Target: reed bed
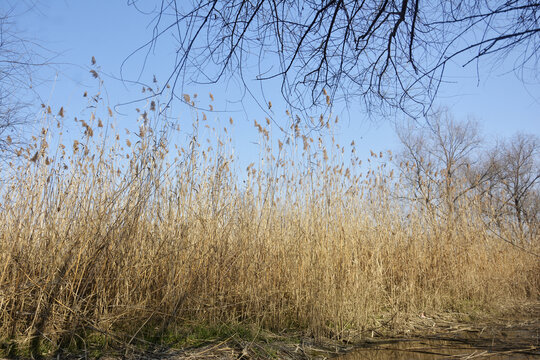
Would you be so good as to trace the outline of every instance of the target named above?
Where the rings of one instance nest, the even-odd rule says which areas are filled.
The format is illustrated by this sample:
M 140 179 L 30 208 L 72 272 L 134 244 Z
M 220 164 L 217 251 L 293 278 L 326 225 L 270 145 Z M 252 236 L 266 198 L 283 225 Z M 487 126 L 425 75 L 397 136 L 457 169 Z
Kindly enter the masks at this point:
M 93 113 L 88 121 L 78 121 L 83 134 L 75 142 L 50 148 L 60 138 L 44 128 L 34 144 L 20 154 L 21 161 L 4 166 L 0 205 L 0 336 L 4 348 L 30 348 L 34 353 L 87 342 L 89 334 L 97 334 L 107 342 L 136 343 L 150 334 L 157 339 L 180 331 L 187 324 L 242 324 L 275 331 L 297 328 L 311 335 L 342 337 L 380 325 L 380 320 L 389 314 L 396 319 L 406 319 L 401 315 L 477 309 L 492 310 L 504 305 L 539 299 L 540 265 L 538 258 L 520 248 L 538 249 L 538 239 L 531 239 L 516 248 L 501 240 L 483 219 L 478 199 L 469 199 L 451 219 L 431 213 L 415 203 L 404 203 L 402 195 L 409 190 L 390 167 L 390 154 L 374 154 L 362 165 L 352 146 L 348 151 L 333 142 L 304 136 L 298 128 L 287 138 L 272 138 L 270 127 L 255 123 L 260 133 L 260 162 L 240 170 L 225 132 L 217 132 L 207 143 L 202 135 L 205 122 L 196 120 L 187 143 L 173 145 L 174 134 L 157 132 L 144 125 L 131 137 L 118 136 L 110 124 Z

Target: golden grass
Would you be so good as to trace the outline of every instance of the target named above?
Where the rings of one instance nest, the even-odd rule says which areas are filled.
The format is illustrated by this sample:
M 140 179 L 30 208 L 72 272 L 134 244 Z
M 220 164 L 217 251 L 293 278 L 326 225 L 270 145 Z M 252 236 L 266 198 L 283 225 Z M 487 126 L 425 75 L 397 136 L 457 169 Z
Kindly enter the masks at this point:
M 197 135 L 199 123 L 195 122 L 191 142 L 178 151 L 147 129 L 126 142 L 104 131 L 111 128 L 92 116 L 92 122 L 81 122 L 85 135 L 71 146 L 48 149 L 46 130 L 25 156 L 32 161 L 6 169 L 0 206 L 0 338 L 36 349 L 46 342 L 53 348 L 75 341 L 87 331 L 133 342 L 149 331 L 158 337 L 186 323 L 243 323 L 274 330 L 294 328 L 316 335 L 345 336 L 347 331 L 372 328 L 383 315 L 428 312 L 457 311 L 473 307 L 489 310 L 510 303 L 539 298 L 540 266 L 537 258 L 502 241 L 481 221 L 476 199 L 460 205 L 459 215 L 450 222 L 427 212 L 413 203 L 405 204 L 395 195 L 408 191 L 384 164 L 368 172 L 357 160 L 343 161 L 340 148 L 299 135 L 273 149 L 268 129 L 257 123 L 261 134 L 261 164 L 250 166 L 245 175 L 239 171 L 229 151 L 230 144 L 218 136 L 207 149 Z M 538 250 L 538 238 L 521 245 Z

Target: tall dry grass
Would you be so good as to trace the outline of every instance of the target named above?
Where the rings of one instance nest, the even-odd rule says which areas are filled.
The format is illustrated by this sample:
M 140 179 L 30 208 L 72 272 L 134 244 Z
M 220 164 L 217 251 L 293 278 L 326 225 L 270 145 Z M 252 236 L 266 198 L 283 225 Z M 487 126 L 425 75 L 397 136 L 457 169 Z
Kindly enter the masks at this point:
M 168 145 L 163 137 L 144 126 L 129 140 L 115 133 L 109 124 L 91 115 L 89 121 L 78 121 L 84 134 L 77 141 L 50 149 L 51 133 L 44 129 L 34 145 L 20 155 L 29 159 L 4 169 L 0 214 L 0 337 L 20 347 L 63 346 L 91 332 L 132 343 L 149 331 L 158 337 L 188 323 L 243 323 L 276 330 L 298 328 L 314 334 L 340 336 L 350 329 L 363 330 L 377 325 L 382 316 L 441 311 L 458 311 L 475 306 L 490 309 L 513 302 L 539 298 L 540 266 L 537 258 L 500 240 L 487 226 L 474 199 L 460 205 L 460 213 L 448 222 L 411 203 L 404 203 L 398 195 L 408 191 L 386 164 L 389 155 L 372 155 L 369 168 L 358 157 L 333 142 L 302 135 L 298 126 L 288 141 L 275 141 L 268 127 L 260 124 L 261 163 L 250 165 L 246 171 L 238 170 L 224 131 L 208 142 L 201 136 L 204 121 L 195 121 L 191 137 L 184 147 Z M 526 247 L 538 250 L 538 239 L 534 239 Z

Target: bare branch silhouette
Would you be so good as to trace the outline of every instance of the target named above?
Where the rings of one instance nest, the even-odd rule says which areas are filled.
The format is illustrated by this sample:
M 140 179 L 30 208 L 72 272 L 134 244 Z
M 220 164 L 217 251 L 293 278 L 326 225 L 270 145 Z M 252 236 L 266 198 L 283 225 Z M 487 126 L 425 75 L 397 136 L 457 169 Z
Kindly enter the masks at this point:
M 154 15 L 152 38 L 133 53 L 151 50 L 157 42 L 172 34 L 176 39 L 177 58 L 166 84 L 173 88 L 171 98 L 187 84 L 200 83 L 217 83 L 226 76 L 239 76 L 243 84 L 249 83 L 243 68 L 254 64 L 258 70 L 253 79 L 261 81 L 280 78 L 282 96 L 292 109 L 303 110 L 326 102 L 325 88 L 331 98 L 360 100 L 368 112 L 398 108 L 412 115 L 427 114 L 435 97 L 450 61 L 465 66 L 482 58 L 500 60 L 511 54 L 517 57 L 516 70 L 529 66 L 537 67 L 540 44 L 539 2 L 528 0 L 510 0 L 496 3 L 485 0 L 454 0 L 442 2 L 411 0 L 349 0 L 304 1 L 292 0 L 270 0 L 194 1 L 160 0 L 154 10 L 146 12 Z M 143 3 L 137 0 L 129 2 L 142 12 Z
M 32 120 L 32 113 L 30 101 L 33 97 L 32 80 L 37 69 L 48 65 L 47 61 L 42 59 L 34 50 L 34 44 L 20 36 L 15 27 L 16 17 L 13 13 L 13 9 L 0 10 L 0 158 L 7 159 L 24 144 L 24 125 L 30 124 Z

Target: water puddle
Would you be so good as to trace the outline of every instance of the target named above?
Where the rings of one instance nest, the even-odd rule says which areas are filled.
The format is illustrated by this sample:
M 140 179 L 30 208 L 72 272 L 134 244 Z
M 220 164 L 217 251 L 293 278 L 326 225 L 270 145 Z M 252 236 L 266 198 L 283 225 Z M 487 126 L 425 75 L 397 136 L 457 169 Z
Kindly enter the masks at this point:
M 507 346 L 499 344 L 472 344 L 461 341 L 451 340 L 417 339 L 419 340 L 392 340 L 373 343 L 357 349 L 347 354 L 336 358 L 342 360 L 359 360 L 368 359 L 372 360 L 383 359 L 409 359 L 413 360 L 434 359 L 531 359 L 538 359 L 540 356 L 540 348 L 534 345 L 523 347 Z

